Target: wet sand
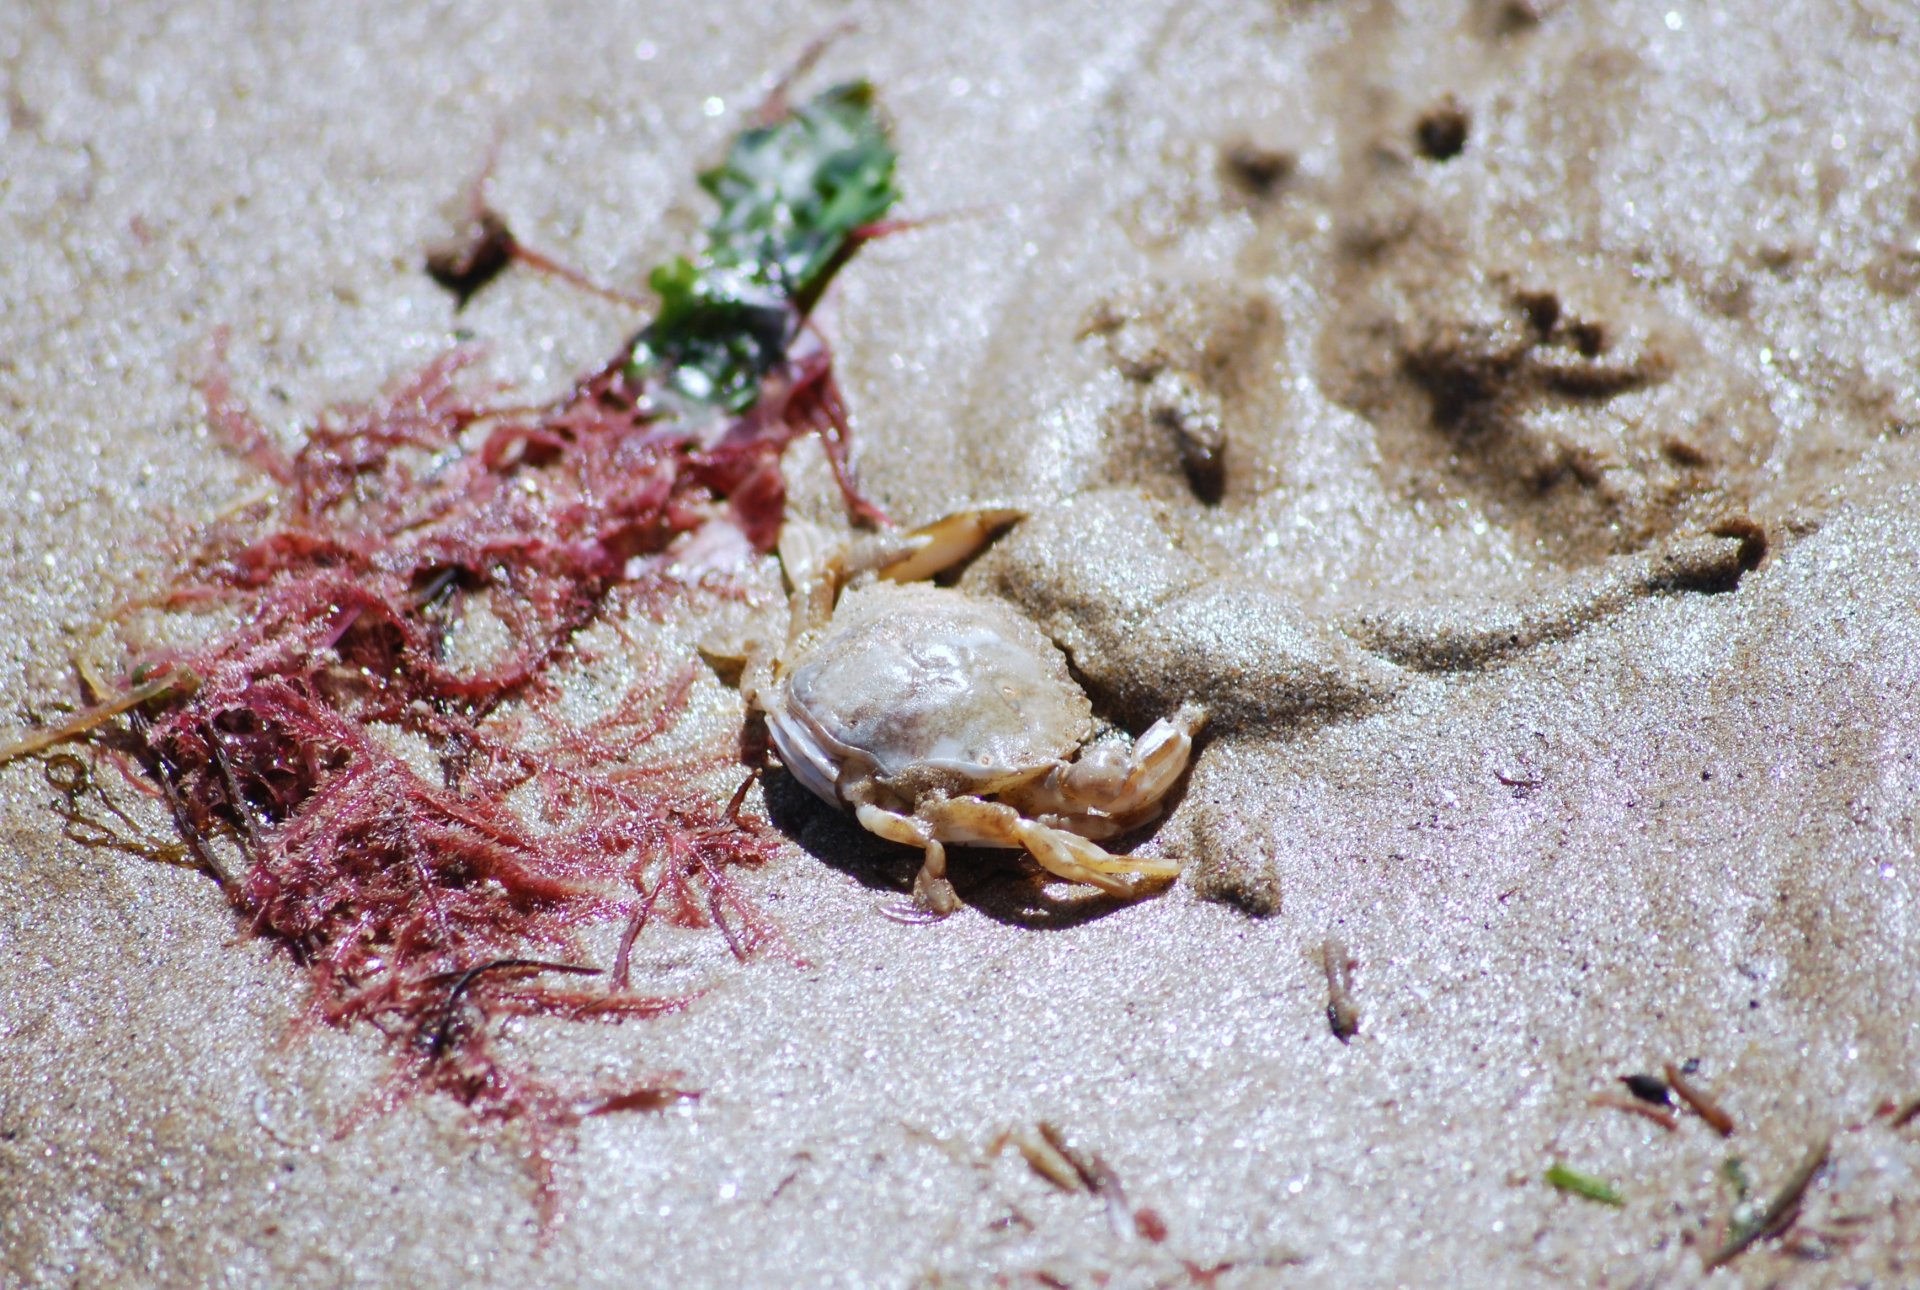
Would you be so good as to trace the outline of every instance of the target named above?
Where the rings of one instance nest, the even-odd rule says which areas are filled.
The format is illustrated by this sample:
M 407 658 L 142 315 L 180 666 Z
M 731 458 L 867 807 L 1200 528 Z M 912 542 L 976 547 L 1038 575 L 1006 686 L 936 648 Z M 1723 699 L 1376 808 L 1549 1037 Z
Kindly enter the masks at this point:
M 667 1114 L 590 1120 L 561 1164 L 565 1220 L 542 1238 L 522 1133 L 481 1133 L 444 1100 L 362 1115 L 391 1066 L 377 1034 L 299 1028 L 305 978 L 239 925 L 206 878 L 65 841 L 37 767 L 0 774 L 0 1281 L 63 1284 L 1019 1284 L 1177 1284 L 1224 1264 L 1218 1284 L 1692 1284 L 1727 1232 L 1735 1155 L 1762 1200 L 1830 1135 L 1799 1226 L 1737 1258 L 1716 1284 L 1896 1284 L 1911 1276 L 1916 1134 L 1884 1110 L 1917 1094 L 1920 507 L 1916 16 L 1901 6 L 1549 4 L 1016 7 L 575 6 L 570 14 L 194 4 L 23 8 L 2 18 L 0 342 L 0 643 L 6 729 L 75 696 L 71 659 L 104 608 L 166 573 L 182 536 L 256 485 L 205 433 L 191 385 L 224 326 L 240 391 L 286 433 L 333 400 L 364 398 L 469 331 L 498 375 L 549 393 L 614 350 L 636 319 L 535 274 L 513 271 L 459 314 L 419 268 L 500 129 L 496 202 L 525 238 L 616 284 L 688 245 L 705 212 L 691 178 L 807 41 L 852 16 L 815 78 L 871 75 L 896 122 L 908 214 L 965 213 L 865 250 L 822 311 L 854 416 L 862 484 L 903 521 L 991 500 L 1032 511 L 961 583 L 1014 602 L 1066 649 L 1104 717 L 1135 729 L 1193 697 L 1218 715 L 1179 805 L 1140 848 L 1190 864 L 1166 896 L 1123 908 L 1041 900 L 1018 864 L 990 856 L 956 872 L 966 911 L 934 927 L 879 916 L 917 864 L 775 778 L 752 798 L 793 841 L 754 885 L 805 963 L 732 962 L 718 937 L 662 934 L 645 958 L 648 982 L 707 992 L 684 1014 L 618 1026 L 526 1026 L 515 1042 L 556 1071 L 672 1075 L 704 1096 Z M 1106 1162 L 1167 1238 L 1117 1232 L 1101 1199 L 1053 1187 L 994 1137 L 1044 1120 Z M 1674 1130 L 1588 1099 L 1685 1061 L 1736 1122 L 1731 1140 L 1683 1110 Z M 1324 945 L 1351 956 L 1357 1036 L 1330 1033 Z M 789 464 L 802 514 L 837 515 L 822 460 L 801 448 Z M 1556 1161 L 1618 1187 L 1618 1211 L 1547 1186 Z M 703 684 L 684 738 L 730 729 L 738 699 Z M 709 625 L 694 615 L 659 629 L 659 649 L 684 651 Z

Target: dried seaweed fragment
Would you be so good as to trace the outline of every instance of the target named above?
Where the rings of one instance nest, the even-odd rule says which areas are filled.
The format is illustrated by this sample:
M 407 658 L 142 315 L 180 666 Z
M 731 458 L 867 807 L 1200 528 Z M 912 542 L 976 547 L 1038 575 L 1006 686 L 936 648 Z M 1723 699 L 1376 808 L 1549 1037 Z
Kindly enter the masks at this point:
M 1677 1120 L 1673 1114 L 1642 1101 L 1609 1092 L 1598 1092 L 1589 1097 L 1589 1105 L 1596 1107 L 1621 1111 L 1638 1116 L 1658 1125 L 1669 1132 L 1677 1131 Z
M 477 293 L 502 273 L 512 262 L 518 249 L 518 241 L 503 216 L 489 207 L 480 204 L 455 237 L 430 249 L 425 259 L 425 268 L 431 278 L 455 297 L 456 311 L 463 309 Z
M 995 1156 L 1011 1144 L 1034 1172 L 1060 1190 L 1068 1192 L 1084 1191 L 1103 1202 L 1111 1231 L 1122 1240 L 1138 1237 L 1157 1244 L 1166 1238 L 1165 1222 L 1156 1211 L 1144 1207 L 1136 1213 L 1129 1206 L 1122 1183 L 1116 1171 L 1096 1152 L 1070 1144 L 1061 1130 L 1050 1122 L 1039 1121 L 1031 1131 L 1022 1126 L 1004 1131 L 989 1144 L 988 1155 Z
M 1705 1268 L 1711 1271 L 1732 1261 L 1756 1243 L 1784 1233 L 1798 1217 L 1801 1203 L 1808 1189 L 1830 1159 L 1832 1140 L 1827 1136 L 1813 1144 L 1788 1178 L 1760 1212 L 1743 1220 L 1736 1218 L 1725 1242 L 1706 1258 Z
M 75 754 L 64 752 L 46 757 L 42 773 L 48 785 L 60 795 L 52 807 L 65 823 L 63 834 L 77 844 L 92 849 L 117 850 L 159 863 L 192 866 L 195 862 L 186 844 L 154 838 L 116 802 L 94 778 L 88 764 Z
M 1676 1096 L 1704 1120 L 1722 1137 L 1730 1137 L 1735 1129 L 1735 1121 L 1701 1086 L 1695 1084 L 1681 1068 L 1668 1062 L 1663 1069 L 1666 1082 Z
M 139 681 L 123 692 L 104 699 L 58 725 L 24 735 L 0 745 L 0 765 L 84 738 L 110 721 L 147 703 L 180 692 L 189 692 L 198 685 L 198 678 L 185 669 L 177 669 Z

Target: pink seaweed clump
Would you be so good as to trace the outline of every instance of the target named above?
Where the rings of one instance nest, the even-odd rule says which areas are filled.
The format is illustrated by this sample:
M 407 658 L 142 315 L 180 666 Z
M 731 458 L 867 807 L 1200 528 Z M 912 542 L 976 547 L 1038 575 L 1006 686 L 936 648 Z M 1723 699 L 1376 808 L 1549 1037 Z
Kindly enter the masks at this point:
M 218 523 L 160 602 L 166 608 L 225 606 L 239 621 L 202 646 L 149 654 L 135 679 L 172 667 L 198 680 L 186 697 L 150 706 L 136 722 L 137 748 L 197 854 L 259 934 L 283 944 L 311 979 L 313 1015 L 338 1026 L 369 1022 L 388 1035 L 400 1060 L 392 1097 L 421 1086 L 453 1095 L 486 1120 L 565 1125 L 599 1111 L 658 1105 L 671 1088 L 563 1089 L 503 1057 L 494 1018 L 513 1015 L 605 1020 L 657 1013 L 685 1002 L 633 992 L 626 967 L 634 939 L 650 917 L 718 928 L 742 958 L 778 938 L 734 878 L 771 854 L 765 827 L 738 812 L 745 788 L 723 809 L 697 777 L 740 756 L 728 747 L 700 764 L 635 767 L 633 754 L 676 719 L 696 665 L 657 666 L 608 714 L 584 725 L 559 716 L 553 675 L 584 628 L 637 609 L 661 613 L 688 589 L 661 574 L 675 542 L 726 526 L 763 552 L 776 540 L 785 503 L 780 454 L 801 433 L 823 438 L 855 515 L 878 518 L 845 473 L 847 423 L 824 344 L 807 332 L 746 413 L 696 423 L 662 414 L 643 379 L 617 360 L 547 407 L 508 407 L 462 378 L 473 352 L 448 353 L 373 405 L 327 413 L 287 453 L 230 391 L 222 358 L 201 386 L 210 423 L 229 446 L 271 479 L 280 500 L 263 521 Z M 485 608 L 512 645 L 478 662 L 456 663 L 448 647 L 465 611 Z M 577 932 L 597 922 L 623 925 L 617 957 L 602 969 L 581 962 Z

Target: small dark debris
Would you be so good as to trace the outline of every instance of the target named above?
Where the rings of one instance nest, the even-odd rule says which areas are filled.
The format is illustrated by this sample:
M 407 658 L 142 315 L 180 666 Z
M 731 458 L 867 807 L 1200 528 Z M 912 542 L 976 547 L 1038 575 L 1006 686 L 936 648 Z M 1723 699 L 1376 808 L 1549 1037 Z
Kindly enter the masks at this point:
M 1541 292 L 1522 292 L 1517 295 L 1516 302 L 1527 316 L 1531 328 L 1542 341 L 1548 340 L 1562 316 L 1562 305 L 1557 295 L 1549 291 Z
M 1598 358 L 1607 348 L 1607 334 L 1603 324 L 1584 320 L 1570 323 L 1565 330 L 1581 357 Z
M 1636 1098 L 1648 1103 L 1661 1106 L 1667 1106 L 1672 1104 L 1670 1087 L 1665 1081 L 1656 1076 L 1645 1074 L 1630 1074 L 1620 1077 L 1621 1081 Z
M 1696 444 L 1677 435 L 1668 435 L 1662 442 L 1662 451 L 1667 460 L 1673 464 L 1687 469 L 1698 469 L 1706 466 L 1711 463 L 1708 455 Z
M 463 309 L 470 299 L 508 267 L 515 255 L 517 240 L 503 218 L 491 209 L 484 209 L 454 238 L 430 249 L 425 260 L 426 272 L 441 286 L 456 297 L 456 309 Z
M 1783 1242 L 1780 1248 L 1784 1254 L 1804 1262 L 1825 1262 L 1835 1257 L 1837 1243 L 1823 1233 L 1811 1233 Z
M 1154 424 L 1172 435 L 1179 453 L 1183 471 L 1196 498 L 1209 505 L 1217 504 L 1225 494 L 1227 436 L 1218 399 L 1186 373 L 1169 370 L 1157 374 L 1148 391 L 1148 412 Z
M 1226 482 L 1223 439 L 1219 437 L 1203 437 L 1182 434 L 1178 441 L 1184 473 L 1196 498 L 1209 505 L 1216 505 L 1224 497 Z
M 1539 6 L 1532 0 L 1482 0 L 1478 17 L 1486 36 L 1496 39 L 1510 38 L 1532 30 L 1540 25 L 1542 16 Z
M 1539 25 L 1541 18 L 1539 10 L 1528 0 L 1511 0 L 1502 6 L 1498 15 L 1503 34 L 1511 34 L 1531 29 Z
M 1495 405 L 1513 376 L 1517 363 L 1505 356 L 1476 354 L 1442 342 L 1408 351 L 1402 361 L 1408 376 L 1430 397 L 1435 425 L 1467 436 L 1484 428 L 1483 412 Z
M 1448 97 L 1421 117 L 1415 127 L 1415 138 L 1420 154 L 1430 160 L 1443 161 L 1453 159 L 1463 152 L 1468 138 L 1470 121 L 1469 115 L 1456 99 Z
M 1088 1193 L 1105 1203 L 1111 1228 L 1117 1236 L 1124 1237 L 1138 1224 L 1128 1205 L 1118 1173 L 1097 1153 L 1070 1145 L 1058 1128 L 1043 1120 L 1036 1125 L 1042 1137 L 1070 1164 Z
M 1322 958 L 1328 984 L 1329 1001 L 1326 1012 L 1332 1034 L 1344 1044 L 1359 1032 L 1360 1012 L 1353 991 L 1353 974 L 1358 965 L 1340 940 L 1330 938 L 1322 946 Z
M 1034 1172 L 1061 1191 L 1077 1191 L 1082 1185 L 1081 1175 L 1074 1165 L 1053 1143 L 1046 1135 L 1023 1128 L 1005 1130 L 988 1145 L 988 1156 L 997 1156 L 1008 1146 L 1014 1147 Z
M 1291 152 L 1258 144 L 1249 140 L 1243 140 L 1230 146 L 1222 156 L 1223 169 L 1228 178 L 1238 187 L 1250 195 L 1262 198 L 1268 197 L 1291 176 L 1298 160 Z
M 1016 1148 L 1034 1171 L 1062 1191 L 1082 1190 L 1104 1203 L 1112 1232 L 1122 1239 L 1137 1235 L 1156 1241 L 1165 1238 L 1165 1224 L 1154 1211 L 1144 1208 L 1136 1214 L 1128 1205 L 1121 1180 L 1111 1166 L 1096 1152 L 1071 1145 L 1056 1126 L 1041 1120 L 1032 1131 L 1019 1127 L 1002 1133 L 987 1147 L 989 1156 L 997 1156 L 1008 1144 Z M 1149 1234 L 1154 1230 L 1161 1232 L 1158 1238 Z
M 39 129 L 44 120 L 42 113 L 33 107 L 16 86 L 9 86 L 6 95 L 6 115 L 10 131 L 25 133 Z
M 1894 1114 L 1890 1122 L 1890 1126 L 1895 1129 L 1903 1128 L 1913 1121 L 1920 1113 L 1920 1097 L 1914 1097 L 1905 1102 Z
M 1509 789 L 1516 800 L 1526 800 L 1543 785 L 1543 781 L 1537 777 L 1531 776 L 1510 777 L 1496 770 L 1495 777 L 1502 785 Z
M 663 1088 L 648 1088 L 636 1089 L 606 1097 L 584 1113 L 593 1116 L 627 1112 L 657 1112 L 684 1102 L 697 1101 L 701 1095 L 696 1091 L 669 1087 Z
M 1726 517 L 1714 524 L 1709 531 L 1715 536 L 1738 539 L 1741 543 L 1739 562 L 1743 570 L 1752 571 L 1763 561 L 1770 547 L 1769 537 L 1765 528 L 1760 522 L 1746 515 Z

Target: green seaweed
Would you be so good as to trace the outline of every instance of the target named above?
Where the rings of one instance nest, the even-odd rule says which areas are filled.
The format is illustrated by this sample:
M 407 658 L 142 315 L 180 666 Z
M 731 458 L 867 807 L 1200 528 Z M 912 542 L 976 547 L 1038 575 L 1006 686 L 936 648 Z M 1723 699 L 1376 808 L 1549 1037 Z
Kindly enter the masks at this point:
M 735 138 L 722 164 L 701 174 L 699 184 L 721 204 L 707 231 L 707 246 L 697 259 L 677 257 L 649 276 L 660 303 L 658 317 L 635 339 L 629 365 L 636 378 L 653 378 L 679 399 L 733 413 L 744 412 L 758 399 L 762 378 L 782 362 L 804 319 L 857 243 L 859 231 L 884 217 L 900 195 L 893 179 L 897 157 L 867 81 L 856 81 L 826 90 L 771 123 L 750 127 Z
M 1545 1181 L 1557 1189 L 1588 1200 L 1616 1207 L 1624 1205 L 1624 1198 L 1614 1186 L 1600 1178 L 1571 1169 L 1557 1162 L 1545 1172 Z
M 1724 1159 L 1720 1169 L 1721 1178 L 1732 1188 L 1736 1205 L 1746 1202 L 1751 1194 L 1752 1184 L 1743 1158 L 1738 1156 L 1729 1156 Z

